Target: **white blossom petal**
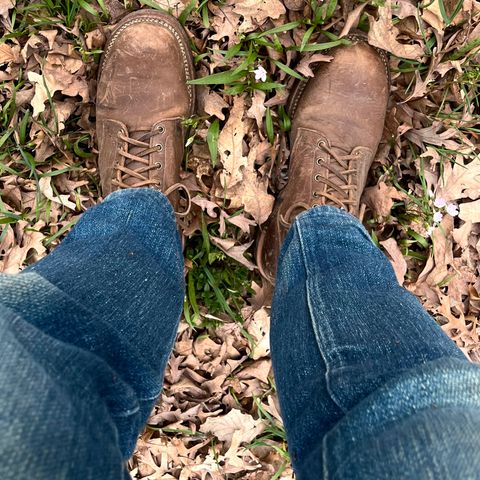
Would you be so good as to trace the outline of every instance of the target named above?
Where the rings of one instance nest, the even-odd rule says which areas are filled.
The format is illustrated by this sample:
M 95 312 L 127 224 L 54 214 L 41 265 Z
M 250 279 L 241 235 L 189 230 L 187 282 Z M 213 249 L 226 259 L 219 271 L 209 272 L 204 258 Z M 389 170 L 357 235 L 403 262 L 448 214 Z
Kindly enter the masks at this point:
M 267 78 L 267 71 L 262 67 L 264 66 L 259 65 L 254 71 L 255 76 L 255 80 L 259 81 L 266 82 Z
M 448 214 L 454 217 L 458 215 L 459 211 L 457 205 L 451 203 L 447 205 L 446 210 Z

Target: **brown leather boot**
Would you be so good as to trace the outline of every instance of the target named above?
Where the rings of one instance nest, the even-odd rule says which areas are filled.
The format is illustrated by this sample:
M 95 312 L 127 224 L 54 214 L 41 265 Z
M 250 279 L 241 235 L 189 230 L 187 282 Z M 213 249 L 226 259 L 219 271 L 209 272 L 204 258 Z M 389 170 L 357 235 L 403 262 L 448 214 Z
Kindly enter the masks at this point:
M 106 45 L 100 68 L 97 96 L 97 131 L 99 150 L 99 171 L 104 196 L 119 188 L 138 187 L 154 187 L 168 194 L 180 187 L 180 170 L 184 149 L 184 131 L 181 120 L 194 114 L 195 98 L 194 88 L 185 82 L 194 78 L 193 62 L 187 35 L 176 19 L 154 10 L 140 10 L 124 18 L 115 29 Z M 177 191 L 170 199 L 177 211 L 180 198 Z
M 292 119 L 292 128 L 290 136 L 291 154 L 288 183 L 277 199 L 274 210 L 265 228 L 260 235 L 257 250 L 257 264 L 263 277 L 273 285 L 275 276 L 279 251 L 291 223 L 300 212 L 319 205 L 331 205 L 342 208 L 359 217 L 361 196 L 367 180 L 367 175 L 382 135 L 389 93 L 389 79 L 387 56 L 368 45 L 361 37 L 351 37 L 352 45 L 339 47 L 330 52 L 335 58 L 329 63 L 322 63 L 310 81 L 300 83 L 290 96 L 289 113 Z

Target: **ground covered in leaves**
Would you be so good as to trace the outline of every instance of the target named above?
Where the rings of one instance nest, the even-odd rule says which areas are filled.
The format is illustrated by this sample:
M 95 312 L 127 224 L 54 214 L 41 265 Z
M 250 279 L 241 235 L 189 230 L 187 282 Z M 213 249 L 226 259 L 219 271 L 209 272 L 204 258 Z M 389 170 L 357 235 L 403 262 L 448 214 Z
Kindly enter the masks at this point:
M 370 43 L 389 52 L 392 76 L 391 102 L 384 133 L 363 199 L 367 207 L 364 219 L 372 237 L 391 259 L 399 281 L 414 293 L 471 360 L 479 361 L 480 160 L 478 156 L 480 53 L 480 3 L 472 0 L 381 1 L 227 0 L 155 0 L 131 1 L 39 0 L 35 2 L 0 0 L 0 19 L 3 35 L 0 45 L 1 119 L 0 150 L 0 271 L 14 273 L 41 257 L 56 245 L 86 209 L 101 200 L 96 164 L 95 121 L 96 72 L 103 46 L 114 25 L 126 12 L 145 7 L 166 9 L 183 23 L 190 37 L 197 68 L 199 102 L 198 115 L 185 121 L 189 127 L 184 178 L 194 196 L 194 210 L 182 225 L 186 238 L 187 293 L 181 329 L 166 372 L 166 385 L 129 465 L 134 479 L 292 478 L 284 432 L 277 405 L 268 346 L 269 314 L 253 254 L 255 235 L 270 214 L 275 196 L 286 182 L 289 120 L 284 107 L 292 84 L 312 76 L 312 66 L 330 60 L 328 49 L 347 42 L 346 34 L 361 31 L 368 35 Z

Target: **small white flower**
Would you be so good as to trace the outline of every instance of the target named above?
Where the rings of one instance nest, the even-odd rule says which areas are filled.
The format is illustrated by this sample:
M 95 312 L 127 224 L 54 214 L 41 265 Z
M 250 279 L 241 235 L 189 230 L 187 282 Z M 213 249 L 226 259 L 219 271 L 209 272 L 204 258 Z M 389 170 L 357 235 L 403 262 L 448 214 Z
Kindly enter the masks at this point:
M 437 223 L 441 222 L 443 218 L 443 214 L 442 213 L 437 211 L 437 212 L 434 213 L 433 218 L 434 222 Z
M 434 193 L 430 188 L 428 191 L 428 195 L 431 199 L 432 198 L 434 197 Z
M 444 198 L 440 197 L 437 197 L 434 202 L 434 206 L 437 208 L 442 208 L 446 206 L 446 201 Z
M 429 226 L 426 232 L 426 234 L 429 238 L 431 236 L 435 228 L 434 226 Z
M 458 215 L 459 211 L 457 205 L 451 203 L 447 205 L 446 210 L 448 214 L 454 217 Z
M 267 78 L 267 71 L 262 67 L 264 66 L 259 65 L 254 71 L 255 76 L 255 80 L 259 80 L 263 82 L 266 82 Z

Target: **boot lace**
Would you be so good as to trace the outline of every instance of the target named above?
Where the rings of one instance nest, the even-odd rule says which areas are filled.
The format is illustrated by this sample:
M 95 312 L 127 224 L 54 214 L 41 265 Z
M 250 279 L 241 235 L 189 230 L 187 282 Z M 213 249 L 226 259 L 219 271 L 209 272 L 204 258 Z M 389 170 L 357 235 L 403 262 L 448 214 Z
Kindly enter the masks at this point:
M 164 147 L 161 142 L 151 146 L 149 142 L 150 138 L 165 131 L 164 127 L 160 126 L 156 130 L 148 132 L 138 138 L 134 138 L 126 132 L 118 132 L 118 138 L 124 142 L 122 146 L 117 149 L 120 159 L 113 169 L 118 173 L 112 181 L 112 184 L 120 188 L 130 188 L 149 187 L 161 190 L 161 181 L 155 178 L 151 179 L 148 173 L 152 170 L 163 168 L 162 163 L 158 162 L 151 164 L 149 157 L 150 154 L 162 151 Z M 183 217 L 189 214 L 192 205 L 190 192 L 186 186 L 180 183 L 175 183 L 166 189 L 163 193 L 167 197 L 176 191 L 181 190 L 185 192 L 187 199 L 187 207 L 185 211 L 181 212 L 175 212 L 177 216 Z M 128 178 L 137 180 L 136 181 L 127 183 Z
M 316 166 L 324 168 L 327 171 L 323 174 L 317 173 L 314 176 L 314 181 L 319 184 L 319 188 L 312 191 L 313 200 L 311 204 L 300 202 L 293 204 L 286 210 L 285 214 L 280 214 L 279 218 L 280 224 L 287 228 L 290 226 L 295 211 L 302 211 L 322 205 L 328 204 L 332 204 L 344 210 L 352 212 L 356 203 L 355 196 L 357 185 L 356 179 L 358 169 L 351 164 L 352 161 L 358 161 L 362 154 L 362 147 L 354 148 L 350 154 L 338 154 L 329 146 L 325 140 L 319 140 L 317 145 L 324 154 L 320 154 L 315 160 Z
M 120 159 L 114 168 L 117 172 L 116 178 L 112 179 L 112 184 L 120 188 L 133 188 L 153 186 L 160 186 L 160 181 L 157 179 L 150 179 L 148 173 L 152 170 L 157 169 L 161 169 L 163 165 L 159 162 L 151 164 L 149 160 L 150 153 L 158 152 L 163 150 L 163 145 L 159 143 L 152 146 L 147 142 L 152 137 L 158 133 L 153 131 L 146 133 L 138 139 L 134 138 L 127 133 L 123 132 L 118 132 L 118 138 L 124 142 L 121 147 L 117 149 Z M 137 180 L 132 183 L 125 183 L 128 178 Z

